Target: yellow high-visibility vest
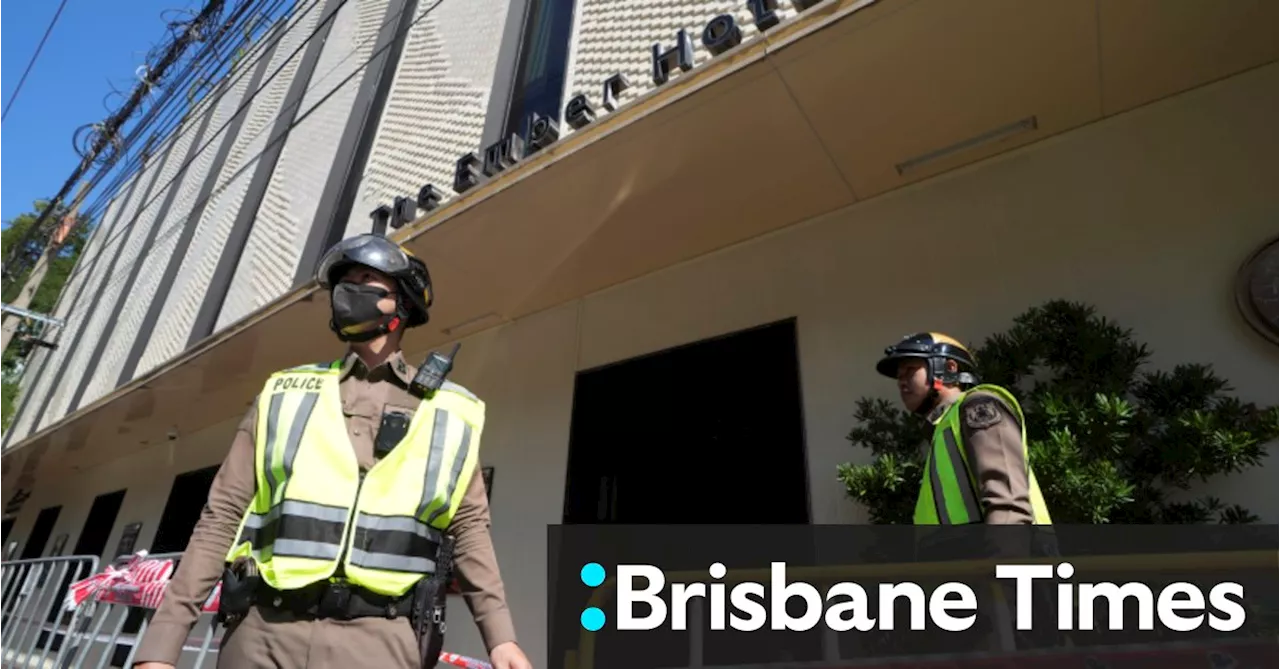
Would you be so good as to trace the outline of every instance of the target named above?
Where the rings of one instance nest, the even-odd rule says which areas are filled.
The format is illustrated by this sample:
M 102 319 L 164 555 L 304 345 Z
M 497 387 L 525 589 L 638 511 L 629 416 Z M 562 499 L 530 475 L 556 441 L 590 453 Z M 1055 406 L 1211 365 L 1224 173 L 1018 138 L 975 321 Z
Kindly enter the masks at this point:
M 1012 407 L 1021 426 L 1024 460 L 1028 469 L 1029 493 L 1035 525 L 1051 525 L 1052 521 L 1029 461 L 1026 436 L 1025 418 L 1018 402 L 1006 389 L 995 385 L 983 384 L 968 390 L 948 408 L 936 425 L 914 516 L 914 525 L 954 525 L 984 522 L 985 515 L 980 503 L 978 494 L 979 486 L 968 461 L 961 430 L 960 409 L 964 399 L 977 390 L 994 393 Z
M 294 590 L 334 576 L 340 564 L 348 581 L 383 595 L 400 596 L 435 569 L 436 551 L 467 489 L 475 470 L 485 415 L 483 402 L 455 384 L 449 383 L 421 402 L 401 442 L 366 473 L 361 471 L 347 433 L 339 392 L 341 360 L 329 365 L 312 365 L 281 371 L 269 377 L 259 397 L 255 440 L 256 492 L 240 524 L 237 540 L 227 555 L 228 563 L 241 556 L 252 556 L 265 583 L 279 590 Z

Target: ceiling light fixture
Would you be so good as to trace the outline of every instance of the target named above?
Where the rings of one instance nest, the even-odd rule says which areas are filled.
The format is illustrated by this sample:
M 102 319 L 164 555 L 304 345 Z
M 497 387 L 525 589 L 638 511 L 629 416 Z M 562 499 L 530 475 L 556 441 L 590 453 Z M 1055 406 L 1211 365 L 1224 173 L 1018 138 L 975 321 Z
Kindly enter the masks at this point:
M 907 160 L 894 166 L 898 173 L 904 176 L 908 171 L 944 157 L 974 148 L 981 145 L 1003 140 L 1019 134 L 1037 129 L 1038 125 L 1036 116 L 1031 116 L 1013 123 L 1005 125 L 948 146 Z

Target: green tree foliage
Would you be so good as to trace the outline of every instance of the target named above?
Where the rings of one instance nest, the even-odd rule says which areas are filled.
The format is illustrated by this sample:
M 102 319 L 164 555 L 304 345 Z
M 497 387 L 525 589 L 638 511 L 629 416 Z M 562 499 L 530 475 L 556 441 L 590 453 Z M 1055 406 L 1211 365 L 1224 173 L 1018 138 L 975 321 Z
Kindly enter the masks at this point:
M 1098 315 L 1091 306 L 1058 300 L 1031 309 L 1018 317 L 1008 331 L 991 336 L 975 351 L 982 380 L 1006 387 L 1018 398 L 1026 414 L 1030 459 L 1055 523 L 1250 523 L 1258 519 L 1246 509 L 1205 496 L 1189 501 L 1172 501 L 1170 493 L 1189 490 L 1195 483 L 1258 466 L 1266 455 L 1265 444 L 1277 437 L 1277 409 L 1245 403 L 1227 394 L 1233 389 L 1207 365 L 1187 362 L 1167 371 L 1145 371 L 1151 352 L 1133 338 L 1132 332 Z M 840 464 L 837 475 L 851 497 L 867 506 L 873 523 L 910 523 L 923 474 L 925 444 L 933 427 L 895 404 L 881 399 L 859 399 L 854 416 L 857 422 L 846 438 L 856 447 L 869 450 L 875 459 L 868 465 Z
M 87 242 L 92 222 L 82 217 L 56 252 L 45 276 L 27 308 L 40 313 L 52 313 Z M 23 363 L 34 345 L 32 338 L 40 338 L 45 333 L 45 326 L 37 322 L 24 321 L 0 360 L 0 370 L 3 374 L 3 429 L 7 430 L 15 411 L 18 392 L 18 381 Z M 0 245 L 6 252 L 21 242 L 48 203 L 44 201 L 36 201 L 33 211 L 21 214 L 5 222 L 0 235 Z M 10 303 L 15 299 L 31 273 L 29 268 L 12 276 L 5 275 L 0 292 L 4 302 Z M 37 237 L 26 242 L 28 251 L 37 255 L 43 248 L 44 239 Z M 53 212 L 51 220 L 60 221 L 67 211 L 60 207 Z

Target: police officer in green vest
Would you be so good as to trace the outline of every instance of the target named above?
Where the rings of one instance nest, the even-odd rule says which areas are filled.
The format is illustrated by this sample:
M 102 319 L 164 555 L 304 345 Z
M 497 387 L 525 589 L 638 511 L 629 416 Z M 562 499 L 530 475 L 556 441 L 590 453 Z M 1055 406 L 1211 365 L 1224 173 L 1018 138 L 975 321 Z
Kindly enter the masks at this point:
M 913 521 L 918 529 L 916 549 L 922 560 L 933 562 L 973 559 L 1019 560 L 1025 557 L 1041 558 L 1058 554 L 1050 515 L 1029 462 L 1024 415 L 1016 398 L 1001 386 L 979 383 L 974 355 L 956 339 L 938 332 L 915 333 L 886 348 L 876 368 L 880 374 L 895 379 L 904 407 L 934 424 Z M 976 648 L 988 651 L 1053 647 L 1063 642 L 1052 626 L 1042 624 L 1056 615 L 1048 585 L 1034 585 L 1031 603 L 1034 617 L 1041 622 L 1032 633 L 1013 629 L 1011 610 L 1017 596 L 1011 583 L 985 581 L 971 585 L 995 589 L 991 605 L 979 608 L 981 623 L 973 629 L 984 636 Z M 960 526 L 978 526 L 977 532 Z
M 1049 525 L 1053 523 L 1028 460 L 1025 422 L 1019 403 L 1007 390 L 995 385 L 978 383 L 974 358 L 966 347 L 950 336 L 932 332 L 912 334 L 886 349 L 876 368 L 879 374 L 896 379 L 902 402 L 909 411 L 923 417 L 935 426 L 914 517 L 915 525 Z
M 144 669 L 175 666 L 201 605 L 221 575 L 220 619 L 229 625 L 219 653 L 219 665 L 238 668 L 327 669 L 369 666 L 391 669 L 435 667 L 443 642 L 446 594 L 456 564 L 463 590 L 495 669 L 532 669 L 517 643 L 490 537 L 488 503 L 478 464 L 486 407 L 478 397 L 445 379 L 453 357 L 434 355 L 417 370 L 403 360 L 399 345 L 405 329 L 427 323 L 433 288 L 425 263 L 381 235 L 361 235 L 338 242 L 320 261 L 316 279 L 331 295 L 330 329 L 349 347 L 342 359 L 277 371 L 264 382 L 211 489 L 209 502 L 136 657 Z

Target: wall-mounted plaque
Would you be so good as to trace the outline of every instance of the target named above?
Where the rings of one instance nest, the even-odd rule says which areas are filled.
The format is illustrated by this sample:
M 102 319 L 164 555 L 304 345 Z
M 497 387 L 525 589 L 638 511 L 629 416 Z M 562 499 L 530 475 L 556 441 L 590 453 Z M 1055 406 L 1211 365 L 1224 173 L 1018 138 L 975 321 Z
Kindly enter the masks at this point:
M 132 555 L 134 553 L 137 540 L 143 524 L 140 522 L 136 522 L 126 525 L 123 530 L 122 534 L 115 553 L 115 557 Z
M 69 534 L 63 533 L 56 538 L 53 544 L 49 557 L 59 557 L 63 555 L 67 543 L 69 539 Z
M 1262 246 L 1243 264 L 1238 273 L 1236 281 L 1235 294 L 1237 305 L 1242 315 L 1254 330 L 1273 343 L 1277 343 L 1277 311 L 1280 304 L 1280 285 L 1278 281 L 1277 240 L 1272 240 Z
M 3 512 L 5 516 L 14 515 L 19 513 L 24 503 L 30 496 L 30 490 L 24 489 L 19 489 L 5 504 Z

